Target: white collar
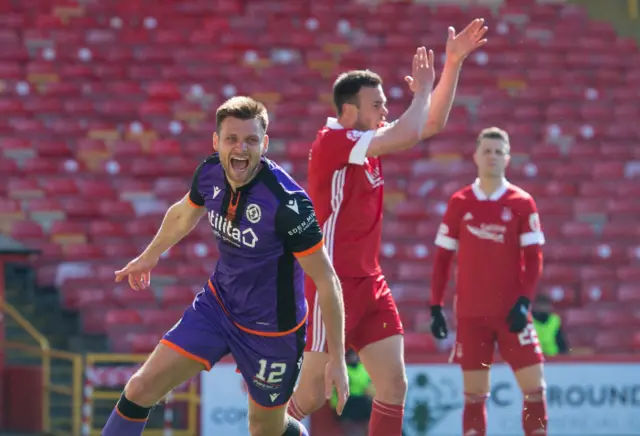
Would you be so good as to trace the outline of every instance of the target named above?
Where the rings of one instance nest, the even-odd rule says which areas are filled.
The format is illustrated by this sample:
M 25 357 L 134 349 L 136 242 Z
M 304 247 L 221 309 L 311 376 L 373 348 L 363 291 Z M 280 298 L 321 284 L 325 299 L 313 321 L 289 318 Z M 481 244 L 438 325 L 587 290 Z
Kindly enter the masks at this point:
M 509 182 L 504 178 L 502 178 L 501 183 L 498 187 L 492 194 L 488 196 L 480 187 L 480 180 L 481 179 L 477 178 L 472 185 L 472 190 L 474 194 L 479 201 L 496 201 L 500 199 L 506 192 L 509 186 Z
M 326 127 L 333 130 L 339 130 L 346 129 L 341 125 L 336 118 L 332 117 L 328 117 L 327 120 Z

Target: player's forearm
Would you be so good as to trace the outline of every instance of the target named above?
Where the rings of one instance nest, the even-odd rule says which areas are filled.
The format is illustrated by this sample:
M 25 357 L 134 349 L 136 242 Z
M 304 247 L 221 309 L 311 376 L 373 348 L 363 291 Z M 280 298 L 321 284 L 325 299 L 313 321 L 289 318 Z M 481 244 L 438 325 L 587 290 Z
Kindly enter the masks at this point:
M 462 64 L 463 63 L 446 62 L 441 75 L 440 80 L 431 97 L 431 105 L 429 111 L 429 117 L 423 125 L 423 129 L 421 133 L 421 138 L 424 139 L 433 136 L 442 130 L 446 125 L 454 100 Z
M 436 252 L 432 275 L 432 283 L 430 303 L 431 306 L 443 306 L 445 293 L 449 278 L 452 261 L 454 252 L 439 247 Z
M 521 295 L 527 297 L 531 302 L 533 299 L 537 284 L 542 274 L 543 260 L 543 254 L 540 246 L 536 244 L 528 246 L 523 248 L 524 266 L 524 270 L 522 274 L 522 286 Z
M 145 250 L 143 255 L 151 256 L 155 258 L 161 255 L 176 244 L 191 232 L 196 225 L 198 221 L 193 218 L 193 214 L 185 213 L 184 206 L 180 203 L 176 203 L 169 208 L 157 233 L 153 240 Z
M 422 130 L 430 114 L 431 96 L 430 90 L 415 93 L 412 102 L 408 108 L 385 134 L 385 138 L 395 145 L 394 150 L 401 150 L 410 148 L 422 139 Z
M 334 275 L 331 279 L 319 281 L 315 283 L 317 289 L 318 301 L 321 311 L 324 324 L 326 330 L 328 351 L 331 356 L 341 361 L 344 357 L 345 351 L 345 346 L 344 327 L 345 319 L 342 291 L 338 277 Z

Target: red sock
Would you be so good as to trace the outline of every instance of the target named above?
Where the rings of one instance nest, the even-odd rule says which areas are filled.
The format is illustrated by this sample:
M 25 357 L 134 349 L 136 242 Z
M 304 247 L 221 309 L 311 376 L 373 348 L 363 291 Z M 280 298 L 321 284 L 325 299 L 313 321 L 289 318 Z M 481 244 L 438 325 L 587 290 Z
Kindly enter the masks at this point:
M 487 396 L 471 396 L 473 397 L 468 397 L 464 404 L 463 415 L 463 436 L 486 436 L 487 417 L 486 402 Z
M 525 436 L 547 436 L 547 420 L 546 401 L 544 397 L 536 401 L 526 400 L 524 401 L 522 419 Z
M 402 428 L 404 409 L 403 405 L 396 405 L 386 404 L 376 400 L 373 401 L 372 411 L 369 423 L 369 436 L 402 436 Z

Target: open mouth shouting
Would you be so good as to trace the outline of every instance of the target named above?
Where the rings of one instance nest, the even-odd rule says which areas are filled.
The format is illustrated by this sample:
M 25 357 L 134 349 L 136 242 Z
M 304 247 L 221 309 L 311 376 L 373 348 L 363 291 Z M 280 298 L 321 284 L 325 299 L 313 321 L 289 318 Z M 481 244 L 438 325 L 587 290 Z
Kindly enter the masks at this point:
M 244 172 L 248 169 L 249 165 L 249 160 L 248 158 L 240 157 L 231 157 L 230 160 L 230 165 L 231 167 L 236 173 L 240 174 Z

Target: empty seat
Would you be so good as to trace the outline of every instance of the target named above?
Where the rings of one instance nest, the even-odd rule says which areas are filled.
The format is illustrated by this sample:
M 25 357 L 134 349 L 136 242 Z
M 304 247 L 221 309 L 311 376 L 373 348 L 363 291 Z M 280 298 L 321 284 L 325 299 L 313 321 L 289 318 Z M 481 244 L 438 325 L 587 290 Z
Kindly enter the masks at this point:
M 60 221 L 53 222 L 50 232 L 52 241 L 61 244 L 84 244 L 87 242 L 86 227 L 79 223 Z
M 131 309 L 113 309 L 106 312 L 105 323 L 106 329 L 126 329 L 127 327 L 138 326 L 142 323 L 142 318 L 139 311 Z

